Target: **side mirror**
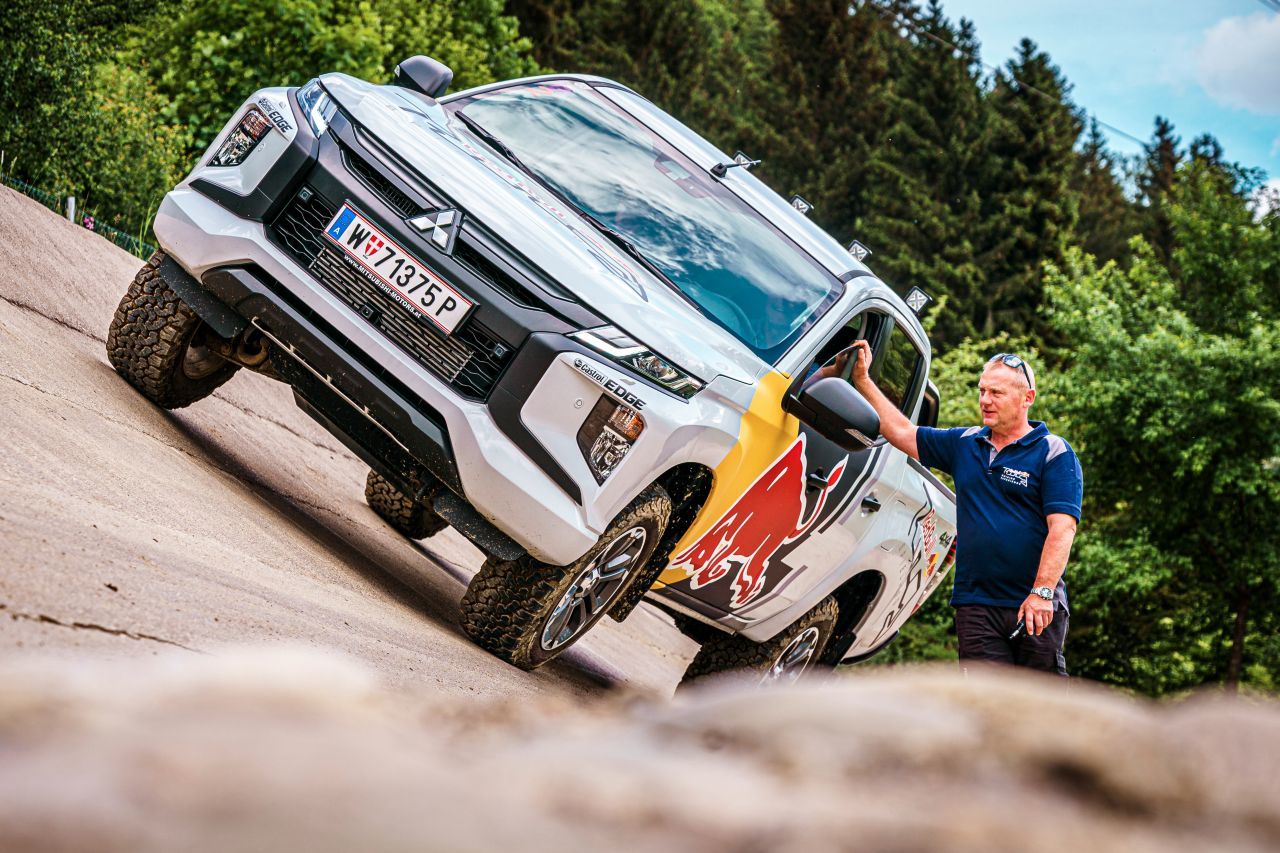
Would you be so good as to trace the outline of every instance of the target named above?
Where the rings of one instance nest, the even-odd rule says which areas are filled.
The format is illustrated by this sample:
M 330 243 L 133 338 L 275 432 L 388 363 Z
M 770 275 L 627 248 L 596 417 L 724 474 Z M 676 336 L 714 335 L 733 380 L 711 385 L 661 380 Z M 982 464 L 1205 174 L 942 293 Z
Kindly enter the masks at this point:
M 409 58 L 398 64 L 394 70 L 392 83 L 437 99 L 446 93 L 453 78 L 453 72 L 449 67 L 438 61 L 426 56 L 418 55 Z
M 939 419 L 940 405 L 940 391 L 931 380 L 926 383 L 919 419 L 919 426 L 936 427 Z
M 873 407 L 848 381 L 837 377 L 825 377 L 800 388 L 794 395 L 788 394 L 784 399 L 784 409 L 815 430 L 821 435 L 847 451 L 856 452 L 873 446 L 879 438 L 880 420 Z

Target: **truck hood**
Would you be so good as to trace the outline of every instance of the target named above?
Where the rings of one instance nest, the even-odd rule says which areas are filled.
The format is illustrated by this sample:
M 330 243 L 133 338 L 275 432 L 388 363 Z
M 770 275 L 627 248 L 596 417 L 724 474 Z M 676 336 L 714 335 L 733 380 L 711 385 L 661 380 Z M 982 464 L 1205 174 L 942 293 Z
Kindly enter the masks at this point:
M 352 120 L 369 132 L 442 191 L 466 216 L 483 223 L 590 308 L 647 347 L 707 382 L 721 375 L 750 384 L 769 367 L 743 343 L 704 316 L 678 292 L 652 274 L 569 207 L 471 134 L 467 127 L 437 103 L 395 86 L 376 86 L 336 72 L 322 76 L 322 85 Z

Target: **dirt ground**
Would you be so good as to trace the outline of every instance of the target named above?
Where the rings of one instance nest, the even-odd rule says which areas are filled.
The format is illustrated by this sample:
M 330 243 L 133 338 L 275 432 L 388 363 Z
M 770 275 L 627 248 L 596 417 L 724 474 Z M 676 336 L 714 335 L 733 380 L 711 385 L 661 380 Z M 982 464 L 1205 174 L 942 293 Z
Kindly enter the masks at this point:
M 1280 849 L 1280 710 L 1274 703 L 1205 696 L 1161 706 L 1093 685 L 1028 675 L 919 669 L 837 676 L 771 692 L 728 681 L 669 698 L 695 647 L 647 605 L 620 626 L 606 620 L 564 657 L 534 674 L 517 671 L 471 645 L 456 627 L 457 605 L 480 554 L 452 531 L 415 546 L 392 533 L 362 502 L 365 468 L 293 406 L 286 388 L 243 372 L 211 398 L 174 414 L 155 409 L 124 384 L 107 365 L 102 344 L 111 313 L 140 261 L 22 197 L 0 188 L 0 851 L 599 851 L 1175 851 Z

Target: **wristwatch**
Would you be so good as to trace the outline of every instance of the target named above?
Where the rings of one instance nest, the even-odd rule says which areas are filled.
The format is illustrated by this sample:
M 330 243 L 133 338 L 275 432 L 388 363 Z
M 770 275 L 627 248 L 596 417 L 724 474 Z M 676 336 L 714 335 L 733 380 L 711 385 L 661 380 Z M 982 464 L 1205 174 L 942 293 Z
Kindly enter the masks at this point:
M 1053 600 L 1055 592 L 1053 587 L 1046 586 L 1042 586 L 1040 587 L 1036 587 L 1031 590 L 1031 593 L 1038 596 L 1043 599 L 1049 601 Z

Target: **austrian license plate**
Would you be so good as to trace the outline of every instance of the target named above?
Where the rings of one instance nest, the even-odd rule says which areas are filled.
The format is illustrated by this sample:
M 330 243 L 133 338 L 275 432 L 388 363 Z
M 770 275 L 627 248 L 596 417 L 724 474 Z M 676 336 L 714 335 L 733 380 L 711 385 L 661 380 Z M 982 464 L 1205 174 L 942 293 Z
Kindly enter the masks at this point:
M 447 333 L 451 333 L 465 318 L 474 305 L 408 252 L 384 234 L 368 220 L 345 204 L 325 229 L 326 237 L 368 274 L 380 288 L 413 314 L 428 319 Z

